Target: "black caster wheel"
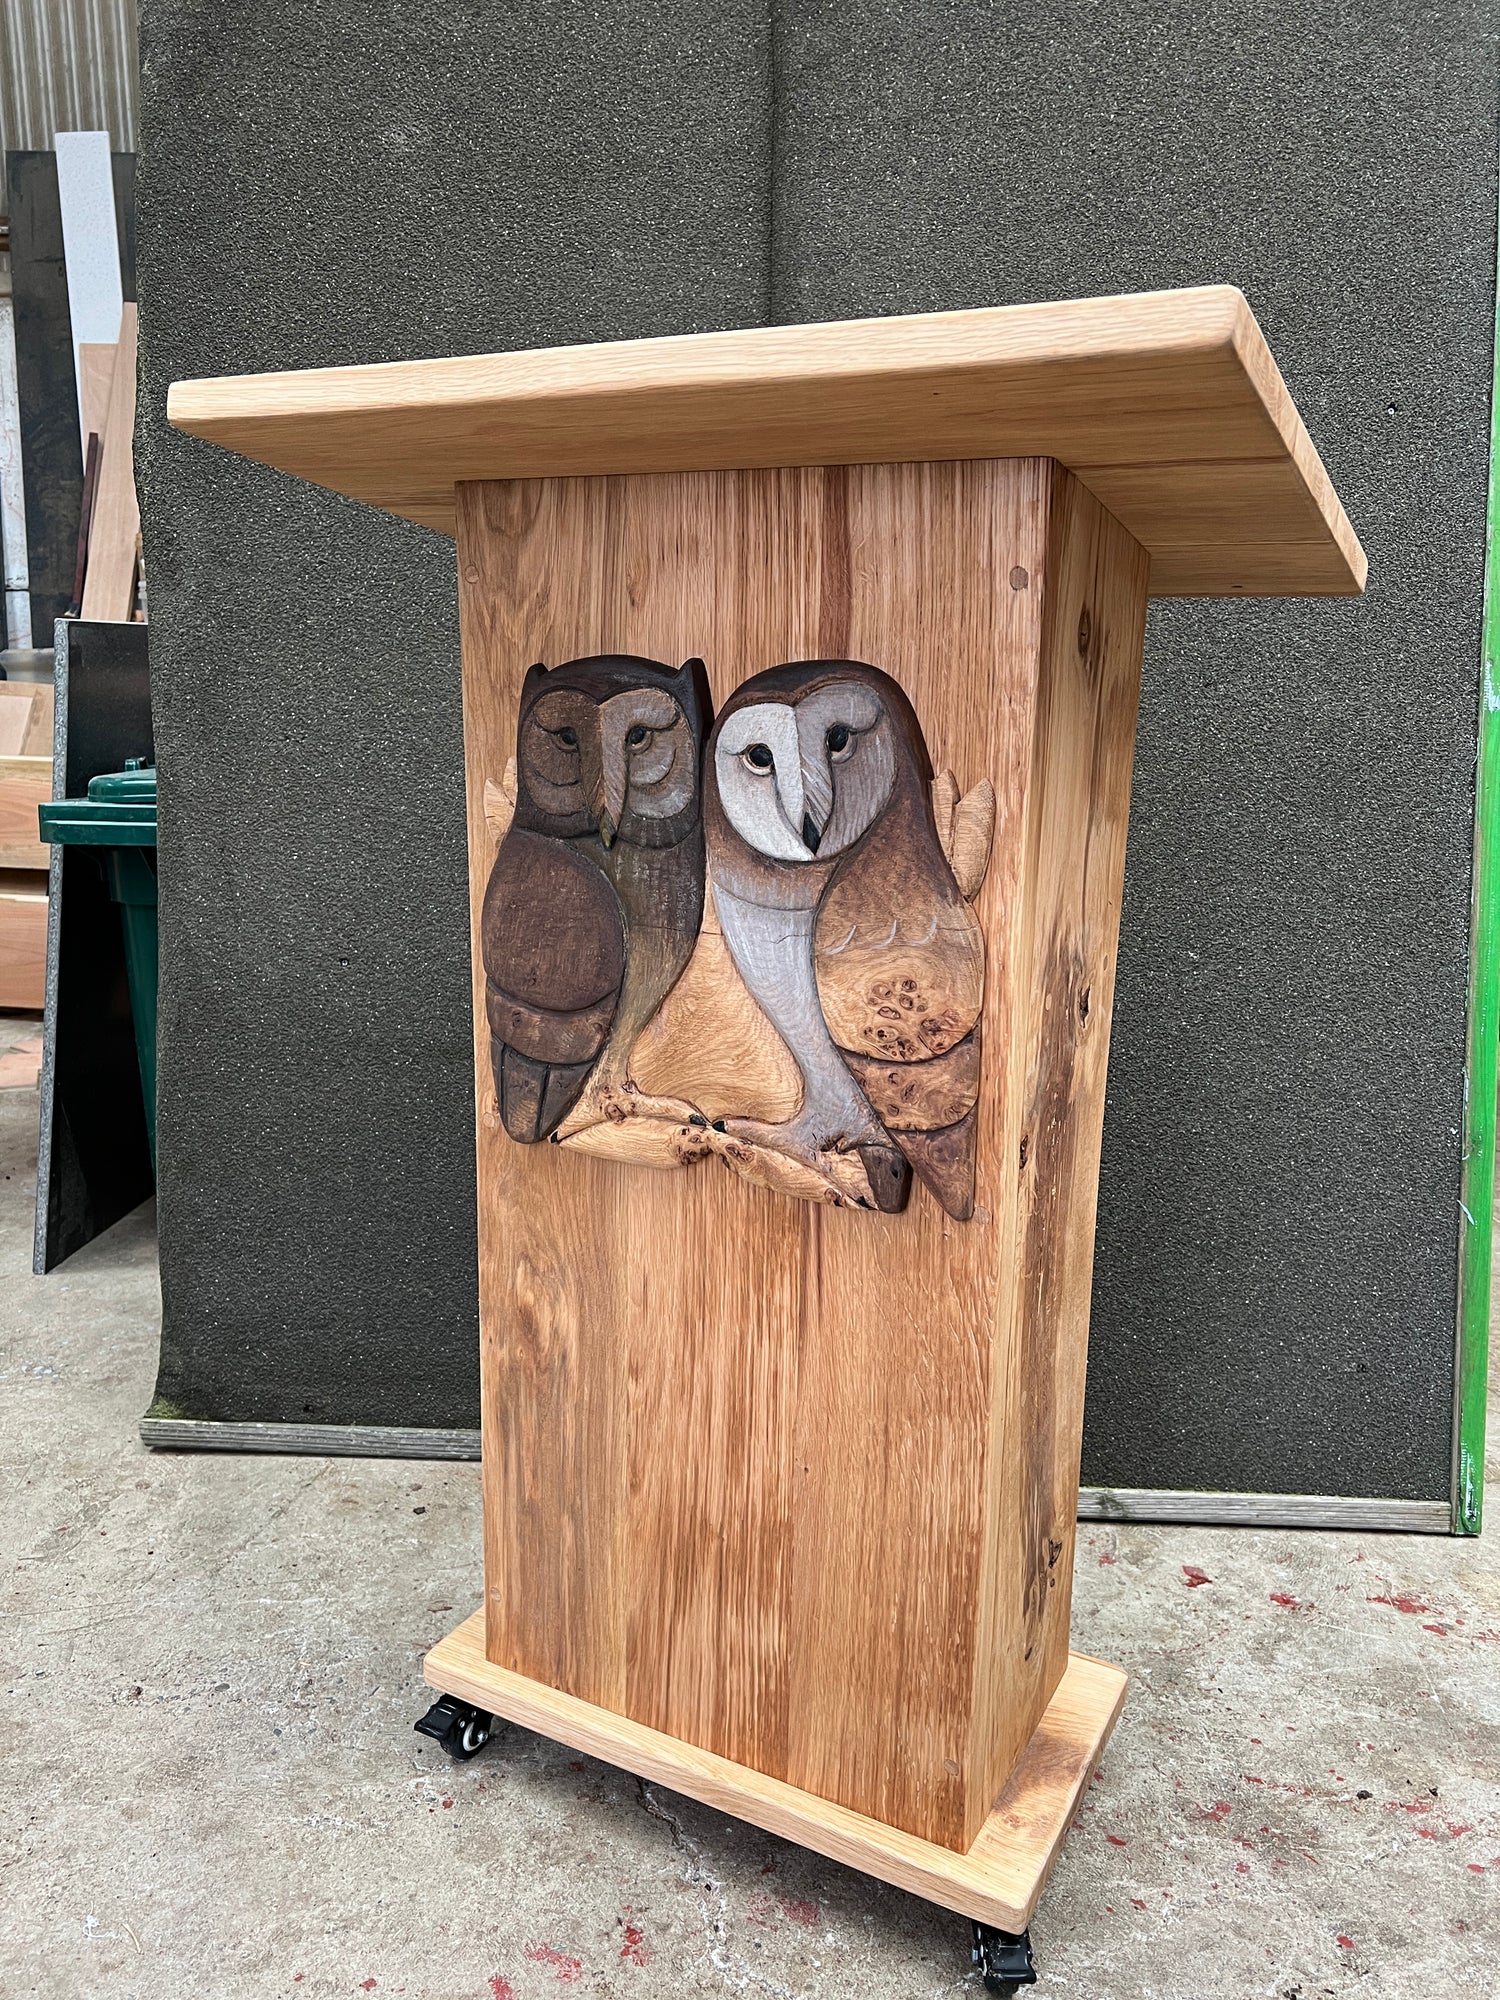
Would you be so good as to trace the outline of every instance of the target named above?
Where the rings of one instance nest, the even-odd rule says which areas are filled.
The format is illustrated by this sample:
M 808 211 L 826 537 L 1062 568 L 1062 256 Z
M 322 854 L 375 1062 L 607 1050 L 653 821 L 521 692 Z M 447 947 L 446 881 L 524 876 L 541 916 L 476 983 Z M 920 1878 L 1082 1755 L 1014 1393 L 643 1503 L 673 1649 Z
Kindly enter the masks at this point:
M 488 1742 L 493 1724 L 493 1715 L 454 1696 L 443 1694 L 414 1726 L 416 1732 L 432 1737 L 449 1756 L 459 1761 L 466 1761 L 476 1755 Z
M 981 1971 L 984 1987 L 991 1993 L 1002 1996 L 1014 1996 L 1022 1989 L 1036 1984 L 1037 1976 L 1031 1953 L 1029 1931 L 1011 1933 L 973 1920 L 971 1953 L 973 1963 Z

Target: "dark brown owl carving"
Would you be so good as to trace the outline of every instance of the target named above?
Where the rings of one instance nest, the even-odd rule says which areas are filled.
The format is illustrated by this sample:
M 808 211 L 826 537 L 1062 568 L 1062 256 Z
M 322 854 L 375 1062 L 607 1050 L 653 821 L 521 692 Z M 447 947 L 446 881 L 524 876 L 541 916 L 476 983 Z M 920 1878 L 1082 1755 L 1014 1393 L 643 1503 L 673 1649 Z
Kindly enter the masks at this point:
M 624 1084 L 631 1047 L 686 965 L 698 933 L 705 893 L 699 767 L 712 707 L 702 661 L 690 660 L 679 670 L 629 655 L 601 655 L 557 667 L 532 666 L 523 684 L 517 727 L 515 812 L 495 860 L 483 903 L 481 943 L 495 1085 L 502 1119 L 511 1137 L 526 1144 L 551 1137 L 588 1089 Z

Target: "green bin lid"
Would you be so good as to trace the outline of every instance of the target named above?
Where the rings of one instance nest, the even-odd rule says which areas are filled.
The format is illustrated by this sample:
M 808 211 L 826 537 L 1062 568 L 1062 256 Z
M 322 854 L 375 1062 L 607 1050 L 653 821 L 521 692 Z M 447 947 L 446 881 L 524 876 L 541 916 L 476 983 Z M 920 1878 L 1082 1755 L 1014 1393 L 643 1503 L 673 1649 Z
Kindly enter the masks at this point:
M 119 805 L 154 806 L 157 798 L 157 774 L 154 766 L 144 766 L 132 760 L 123 771 L 96 776 L 89 782 L 88 795 L 89 800 Z
M 102 774 L 89 782 L 87 797 L 43 802 L 39 807 L 40 834 L 44 841 L 97 846 L 130 847 L 155 847 L 157 832 L 156 807 L 157 800 L 156 769 L 133 759 L 122 772 Z

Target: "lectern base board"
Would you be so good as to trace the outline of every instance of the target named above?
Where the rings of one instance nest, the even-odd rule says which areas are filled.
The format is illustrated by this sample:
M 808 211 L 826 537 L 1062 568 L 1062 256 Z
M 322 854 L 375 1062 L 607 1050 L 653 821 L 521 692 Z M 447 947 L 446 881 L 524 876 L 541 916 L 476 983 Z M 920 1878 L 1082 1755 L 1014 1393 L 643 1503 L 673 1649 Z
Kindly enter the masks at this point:
M 484 1612 L 478 1611 L 431 1650 L 424 1660 L 424 1679 L 434 1688 L 648 1779 L 951 1910 L 1010 1932 L 1026 1928 L 1097 1759 L 1123 1705 L 1128 1678 L 1120 1669 L 1075 1653 L 1025 1752 L 967 1853 L 958 1854 L 491 1663 L 484 1655 Z

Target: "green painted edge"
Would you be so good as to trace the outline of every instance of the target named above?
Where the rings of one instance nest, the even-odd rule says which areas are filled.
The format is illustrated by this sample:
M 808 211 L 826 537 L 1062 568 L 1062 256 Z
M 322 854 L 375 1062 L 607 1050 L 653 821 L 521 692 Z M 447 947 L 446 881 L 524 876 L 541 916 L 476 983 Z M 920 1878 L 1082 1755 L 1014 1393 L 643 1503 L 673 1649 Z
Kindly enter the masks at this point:
M 1492 376 L 1490 463 L 1477 755 L 1469 1029 L 1465 1084 L 1465 1147 L 1463 1164 L 1453 1514 L 1454 1533 L 1473 1536 L 1481 1530 L 1485 1448 L 1496 1138 L 1497 1043 L 1500 1038 L 1500 325 L 1497 321 L 1496 361 Z

